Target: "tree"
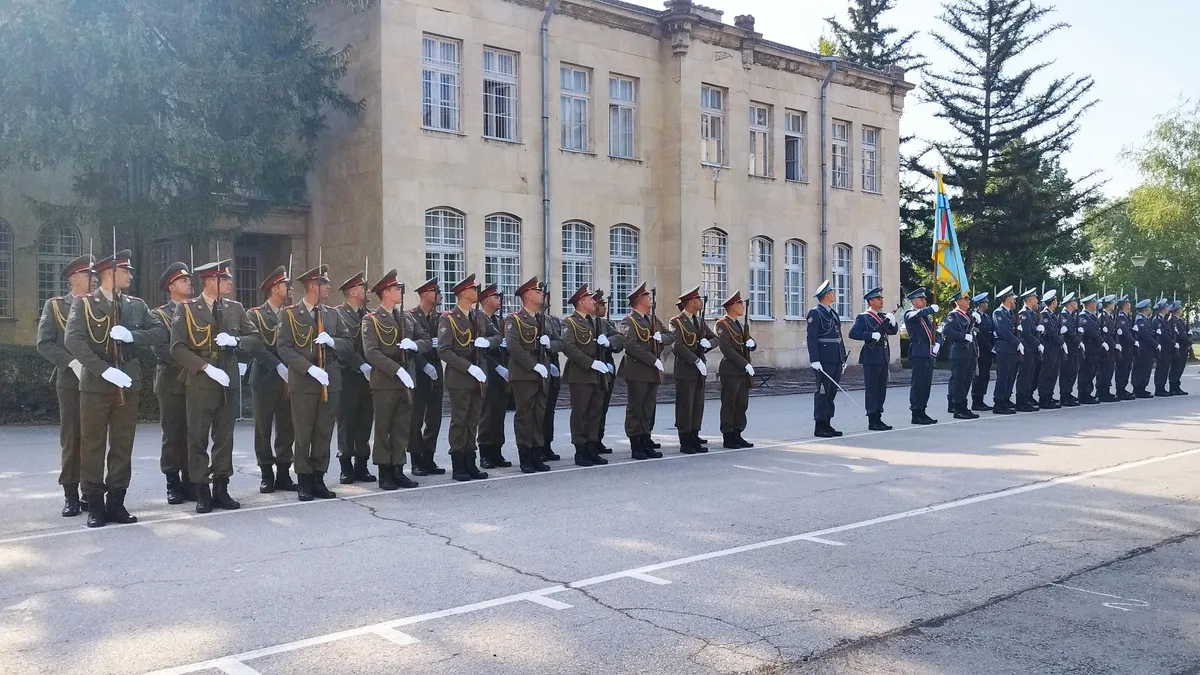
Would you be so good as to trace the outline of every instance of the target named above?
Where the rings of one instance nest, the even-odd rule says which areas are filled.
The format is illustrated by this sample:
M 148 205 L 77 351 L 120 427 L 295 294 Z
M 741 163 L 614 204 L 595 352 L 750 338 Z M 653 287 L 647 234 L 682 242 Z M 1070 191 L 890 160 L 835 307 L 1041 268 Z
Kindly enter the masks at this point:
M 1176 292 L 1182 298 L 1200 298 L 1200 256 L 1197 252 L 1194 239 L 1180 238 L 1165 230 L 1145 227 L 1136 222 L 1135 209 L 1130 202 L 1122 200 L 1108 205 L 1090 218 L 1085 230 L 1092 249 L 1092 283 L 1095 288 L 1108 288 L 1111 293 L 1121 289 L 1133 296 L 1135 288 L 1139 297 L 1156 299 L 1163 293 L 1170 299 Z M 1145 267 L 1139 268 L 1132 264 L 1132 256 L 1146 256 Z
M 355 116 L 363 106 L 338 89 L 351 47 L 329 48 L 318 41 L 309 14 L 323 4 L 336 1 L 361 7 L 364 0 L 266 0 L 255 2 L 224 0 L 11 0 L 0 28 L 0 127 L 8 130 L 0 149 L 0 168 L 15 166 L 35 170 L 59 166 L 73 174 L 76 202 L 71 205 L 36 204 L 42 219 L 92 223 L 139 235 L 167 232 L 202 233 L 223 216 L 249 220 L 265 213 L 270 201 L 291 201 L 301 191 L 329 110 Z
M 1144 180 L 1143 184 L 1133 190 L 1130 196 L 1132 218 L 1137 225 L 1154 233 L 1195 243 L 1200 233 L 1200 103 L 1190 107 L 1182 106 L 1160 118 L 1143 147 L 1131 154 Z
M 952 56 L 937 63 L 954 63 L 948 70 L 926 70 L 923 87 L 924 96 L 939 107 L 935 115 L 949 123 L 953 135 L 947 140 L 930 142 L 923 155 L 909 162 L 909 167 L 931 178 L 936 165 L 925 158 L 931 154 L 945 170 L 945 182 L 958 190 L 954 201 L 955 213 L 966 226 L 958 232 L 966 263 L 973 276 L 1004 278 L 1027 271 L 1045 273 L 1045 267 L 1066 264 L 1076 257 L 1069 240 L 1078 229 L 1077 216 L 1098 200 L 1098 185 L 1084 186 L 1093 176 L 1071 179 L 1059 164 L 1059 158 L 1069 149 L 1083 114 L 1096 102 L 1089 98 L 1093 83 L 1089 76 L 1051 76 L 1047 70 L 1054 62 L 1041 62 L 1021 67 L 1014 60 L 1065 27 L 1064 23 L 1045 23 L 1050 10 L 1028 0 L 947 0 L 941 19 L 947 32 L 933 32 L 933 38 Z M 1040 89 L 1033 80 L 1050 78 Z
M 912 32 L 896 38 L 897 28 L 880 25 L 881 14 L 894 8 L 896 0 L 850 0 L 848 11 L 849 24 L 842 24 L 835 16 L 824 19 L 832 31 L 837 55 L 859 64 L 884 71 L 894 66 L 909 69 L 919 68 L 925 65 L 924 57 L 911 51 L 911 42 L 918 33 Z
M 822 56 L 831 57 L 837 55 L 837 44 L 823 33 L 814 46 L 814 51 L 815 51 Z

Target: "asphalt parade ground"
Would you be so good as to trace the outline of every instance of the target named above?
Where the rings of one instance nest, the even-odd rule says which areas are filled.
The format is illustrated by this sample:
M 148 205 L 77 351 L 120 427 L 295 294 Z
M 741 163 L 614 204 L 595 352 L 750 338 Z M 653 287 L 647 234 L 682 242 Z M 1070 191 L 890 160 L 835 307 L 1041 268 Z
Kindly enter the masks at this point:
M 839 439 L 813 439 L 811 394 L 754 398 L 746 436 L 757 448 L 721 451 L 716 401 L 708 401 L 704 423 L 712 452 L 691 457 L 677 453 L 668 404 L 657 413 L 664 459 L 633 463 L 621 431 L 624 408 L 611 409 L 606 440 L 616 451 L 611 465 L 581 469 L 570 464 L 566 409 L 558 411 L 555 472 L 529 475 L 502 468 L 490 480 L 460 484 L 426 476 L 416 490 L 383 493 L 373 486 L 334 486 L 339 499 L 299 504 L 292 493 L 258 495 L 250 425 L 237 427 L 232 493 L 243 509 L 197 516 L 190 505 L 167 507 L 158 462 L 158 428 L 147 424 L 138 429 L 129 507 L 140 523 L 88 530 L 83 517 L 61 518 L 56 428 L 9 427 L 0 432 L 0 671 L 13 675 L 32 673 L 372 674 L 849 673 L 1200 673 L 1200 371 L 1191 367 L 1182 383 L 1197 394 L 955 422 L 944 411 L 945 387 L 934 387 L 930 413 L 942 422 L 929 428 L 908 426 L 907 389 L 890 389 L 885 417 L 895 431 L 867 432 L 861 391 L 838 397 Z M 446 466 L 444 424 L 438 462 Z

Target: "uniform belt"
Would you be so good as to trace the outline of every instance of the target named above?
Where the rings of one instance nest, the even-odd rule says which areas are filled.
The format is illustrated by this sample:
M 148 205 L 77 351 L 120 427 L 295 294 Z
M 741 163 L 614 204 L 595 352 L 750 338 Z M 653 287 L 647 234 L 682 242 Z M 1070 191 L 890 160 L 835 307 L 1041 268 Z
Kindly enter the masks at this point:
M 818 341 L 822 343 L 839 343 L 842 341 L 838 338 L 819 338 Z

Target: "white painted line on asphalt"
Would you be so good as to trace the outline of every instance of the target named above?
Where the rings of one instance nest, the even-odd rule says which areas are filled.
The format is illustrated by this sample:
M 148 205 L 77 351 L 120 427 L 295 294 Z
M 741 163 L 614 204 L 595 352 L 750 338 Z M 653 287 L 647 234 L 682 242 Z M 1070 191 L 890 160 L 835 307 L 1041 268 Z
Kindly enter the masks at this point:
M 411 635 L 386 627 L 380 627 L 371 632 L 399 646 L 405 646 L 417 643 L 419 640 Z
M 541 478 L 574 472 L 610 469 L 649 464 L 658 462 L 715 456 L 750 451 L 789 448 L 806 445 L 831 443 L 878 435 L 918 430 L 934 431 L 952 425 L 1014 419 L 1007 416 L 982 416 L 975 420 L 945 420 L 936 425 L 912 425 L 885 431 L 869 431 L 849 433 L 837 438 L 823 438 L 809 437 L 781 441 L 769 440 L 756 443 L 756 448 L 714 449 L 702 454 L 689 455 L 672 453 L 658 459 L 610 461 L 608 465 L 586 467 L 566 466 L 547 472 L 530 474 L 516 473 L 496 476 L 480 481 L 458 482 L 452 481 L 396 491 L 375 491 L 341 497 L 331 500 L 315 500 L 308 502 L 291 501 L 243 508 L 229 511 L 218 509 L 206 514 L 178 513 L 160 518 L 142 515 L 136 524 L 110 524 L 102 528 L 85 528 L 58 530 L 21 535 L 0 539 L 0 545 L 67 536 L 118 532 L 127 528 L 150 527 L 159 524 L 252 513 L 284 508 L 311 507 L 382 497 L 395 497 L 423 491 L 486 485 L 508 480 Z M 1019 415 L 1027 416 L 1081 409 L 1080 408 L 1041 410 Z M 1147 403 L 1156 399 L 1138 399 L 1127 403 Z
M 540 595 L 531 595 L 526 599 L 532 602 L 551 609 L 560 610 L 571 609 L 573 605 Z
M 845 546 L 845 543 L 814 536 L 804 537 L 802 540 L 832 546 Z
M 669 580 L 647 574 L 636 572 L 632 572 L 626 575 L 627 578 L 638 580 L 657 585 L 669 585 L 673 582 Z
M 774 474 L 777 472 L 763 468 L 734 464 L 736 465 L 731 465 L 735 468 L 756 472 L 764 473 L 769 474 Z
M 652 572 L 796 542 L 820 540 L 824 535 L 855 530 L 937 512 L 1015 496 L 1060 485 L 1076 483 L 1097 477 L 1200 454 L 1200 446 L 1171 454 L 1129 462 L 993 492 L 825 529 L 700 554 L 589 578 L 566 585 L 558 585 L 447 609 L 250 651 L 234 655 L 156 671 L 147 675 L 184 675 L 218 667 L 221 663 L 246 661 L 332 642 L 348 637 L 376 632 L 382 628 L 395 628 L 473 612 L 521 601 L 539 602 L 535 598 L 573 588 L 582 588 L 620 579 L 631 578 L 653 583 L 671 582 L 651 575 Z
M 1109 594 L 1092 591 L 1076 587 L 1058 583 L 1052 583 L 1048 585 L 1062 588 L 1076 591 L 1089 594 L 1105 597 L 1116 599 L 1123 599 L 1122 596 L 1113 595 Z
M 235 659 L 226 659 L 213 664 L 214 669 L 219 670 L 227 675 L 262 675 L 259 671 Z

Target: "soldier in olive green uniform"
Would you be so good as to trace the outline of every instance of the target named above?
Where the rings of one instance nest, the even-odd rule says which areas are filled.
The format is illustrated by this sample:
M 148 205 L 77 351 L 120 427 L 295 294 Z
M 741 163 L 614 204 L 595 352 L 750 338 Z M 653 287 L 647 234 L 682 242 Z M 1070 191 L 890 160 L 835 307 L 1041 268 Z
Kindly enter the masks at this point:
M 697 287 L 679 297 L 677 305 L 682 311 L 670 321 L 675 337 L 674 343 L 676 391 L 676 425 L 680 442 L 680 453 L 691 454 L 708 452 L 705 445 L 707 441 L 699 437 L 703 416 L 706 378 L 708 374 L 704 355 L 713 348 L 712 340 L 716 337 L 698 314 L 703 307 L 704 300 L 700 297 L 700 291 Z
M 600 455 L 598 445 L 600 416 L 602 411 L 605 381 L 612 372 L 607 364 L 600 360 L 602 349 L 610 344 L 606 336 L 595 332 L 590 320 L 595 308 L 595 301 L 589 291 L 588 284 L 583 284 L 568 300 L 575 308 L 575 312 L 564 319 L 561 337 L 565 354 L 568 359 L 564 376 L 570 390 L 571 410 L 570 422 L 572 441 L 575 448 L 575 463 L 579 466 L 605 465 L 609 462 Z
M 142 300 L 124 293 L 132 281 L 129 249 L 95 263 L 101 278 L 101 287 L 94 293 L 73 299 L 66 325 L 65 347 L 83 367 L 80 385 L 81 483 L 89 505 L 88 527 L 102 527 L 109 521 L 125 524 L 136 522 L 123 505 L 131 474 L 131 460 L 141 388 L 140 367 L 134 355 L 134 345 L 150 347 L 167 341 L 168 331 Z
M 435 451 L 442 420 L 443 382 L 443 364 L 437 352 L 440 314 L 438 310 L 443 300 L 438 278 L 431 278 L 415 290 L 419 299 L 419 305 L 409 310 L 422 334 L 429 336 L 429 346 L 415 356 L 416 384 L 412 422 L 408 447 L 414 476 L 441 475 L 446 473 L 445 469 L 438 467 L 434 460 Z
M 379 306 L 363 318 L 360 327 L 365 357 L 372 367 L 370 377 L 375 426 L 374 463 L 378 466 L 380 489 L 387 490 L 418 487 L 418 483 L 404 475 L 405 456 L 410 438 L 415 382 L 413 371 L 413 355 L 432 341 L 422 334 L 418 340 L 413 338 L 420 333 L 414 316 L 396 305 L 403 299 L 404 287 L 397 279 L 397 271 L 392 269 L 373 285 L 372 290 L 380 299 Z
M 548 349 L 549 363 L 549 374 L 547 390 L 547 398 L 543 423 L 544 446 L 540 451 L 541 458 L 545 461 L 558 461 L 562 458 L 552 449 L 556 408 L 562 384 L 560 355 L 563 351 L 562 330 L 562 320 L 551 313 L 548 293 L 544 292 L 543 316 L 544 334 L 549 336 L 551 343 Z
M 229 495 L 228 487 L 233 471 L 233 436 L 238 396 L 230 387 L 240 381 L 237 350 L 253 354 L 264 347 L 256 327 L 241 304 L 225 297 L 232 291 L 231 259 L 198 266 L 192 271 L 202 282 L 202 295 L 177 307 L 171 329 L 171 357 L 186 373 L 185 387 L 190 478 L 197 490 L 196 513 L 209 513 L 214 507 L 229 510 L 240 508 L 240 504 Z
M 652 296 L 644 283 L 629 296 L 630 314 L 623 319 L 620 326 L 625 352 L 618 374 L 626 380 L 627 390 L 625 430 L 630 440 L 633 459 L 638 460 L 662 458 L 663 454 L 655 449 L 651 436 L 655 421 L 657 392 L 663 379 L 664 367 L 662 360 L 663 348 L 673 344 L 674 337 L 654 314 Z
M 517 289 L 516 294 L 522 303 L 522 308 L 505 319 L 504 332 L 510 364 L 509 381 L 515 401 L 514 433 L 517 444 L 521 470 L 525 473 L 550 470 L 541 457 L 544 444 L 543 431 L 546 401 L 546 388 L 549 376 L 549 348 L 551 341 L 542 328 L 544 321 L 539 314 L 544 298 L 538 278 L 534 277 Z
M 457 284 L 452 291 L 457 297 L 457 306 L 440 318 L 438 337 L 439 341 L 438 356 L 446 363 L 445 386 L 450 391 L 451 411 L 449 439 L 452 462 L 452 477 L 459 482 L 487 478 L 487 473 L 479 471 L 475 464 L 476 437 L 486 388 L 487 376 L 483 368 L 483 351 L 497 347 L 500 341 L 500 336 L 485 337 L 484 318 L 471 307 L 477 302 L 479 290 L 473 274 Z
M 89 254 L 76 258 L 63 268 L 63 277 L 69 282 L 70 294 L 47 299 L 38 324 L 37 345 L 38 353 L 55 366 L 51 379 L 55 386 L 59 406 L 60 430 L 61 468 L 58 481 L 64 492 L 64 505 L 60 514 L 65 517 L 77 516 L 88 507 L 85 501 L 81 504 L 79 495 L 80 469 L 80 401 L 79 378 L 83 370 L 82 364 L 69 353 L 64 344 L 66 323 L 74 298 L 86 295 L 91 291 L 94 257 Z
M 155 372 L 154 391 L 159 401 L 161 436 L 160 469 L 165 476 L 168 504 L 175 505 L 197 500 L 195 488 L 190 479 L 188 448 L 186 393 L 180 366 L 171 355 L 172 346 L 169 341 L 151 348 L 158 360 Z M 191 299 L 191 277 L 185 264 L 177 261 L 166 268 L 160 279 L 160 287 L 168 292 L 169 300 L 153 310 L 165 327 L 172 326 L 177 307 Z
M 277 490 L 296 491 L 297 487 L 289 473 L 293 459 L 294 430 L 288 386 L 289 371 L 278 355 L 278 335 L 291 284 L 287 271 L 280 265 L 262 283 L 261 288 L 268 295 L 265 303 L 247 312 L 262 338 L 263 348 L 252 354 L 254 360 L 251 371 L 252 408 L 255 428 L 254 439 L 256 461 L 260 469 L 260 493 L 269 494 Z M 274 430 L 274 444 L 272 448 L 272 434 Z
M 496 343 L 496 347 L 483 352 L 488 380 L 477 438 L 481 469 L 512 467 L 512 463 L 504 458 L 502 451 L 505 440 L 504 426 L 507 409 L 510 376 L 508 366 L 507 344 L 503 338 L 499 310 L 503 304 L 503 297 L 495 284 L 490 284 L 481 291 L 479 298 L 479 308 L 484 337 L 489 338 L 499 335 L 501 339 Z
M 593 329 L 597 335 L 604 334 L 609 342 L 609 345 L 601 349 L 601 359 L 609 368 L 610 374 L 604 380 L 604 388 L 603 401 L 598 428 L 599 437 L 597 441 L 598 451 L 602 454 L 611 454 L 612 450 L 604 445 L 603 440 L 612 393 L 615 387 L 616 375 L 616 367 L 614 355 L 623 352 L 623 338 L 616 326 L 608 317 L 608 304 L 603 290 L 597 290 L 592 294 L 595 302 L 595 307 L 591 318 Z
M 337 496 L 325 485 L 324 476 L 328 469 L 331 445 L 342 382 L 339 360 L 346 359 L 352 348 L 346 331 L 336 310 L 322 304 L 328 298 L 330 287 L 327 265 L 320 265 L 298 278 L 305 288 L 305 295 L 300 301 L 285 309 L 277 344 L 280 358 L 289 368 L 289 383 L 293 421 L 295 425 L 295 466 L 298 478 L 298 500 L 331 499 Z
M 364 357 L 361 328 L 366 312 L 366 275 L 360 272 L 344 282 L 340 287 L 346 301 L 336 309 L 347 331 L 352 347 L 342 365 L 342 388 L 339 405 L 338 424 L 338 457 L 341 471 L 339 480 L 343 485 L 357 482 L 376 482 L 376 477 L 369 472 L 370 452 L 370 440 L 373 417 L 370 380 L 372 367 Z
M 721 398 L 720 423 L 723 436 L 723 447 L 733 449 L 754 447 L 741 436 L 747 425 L 746 415 L 749 403 L 749 392 L 755 371 L 751 362 L 751 352 L 756 349 L 756 343 L 749 333 L 748 323 L 744 322 L 745 306 L 738 290 L 723 303 L 727 314 L 716 323 L 716 336 L 723 359 L 719 366 L 719 373 L 721 381 Z

